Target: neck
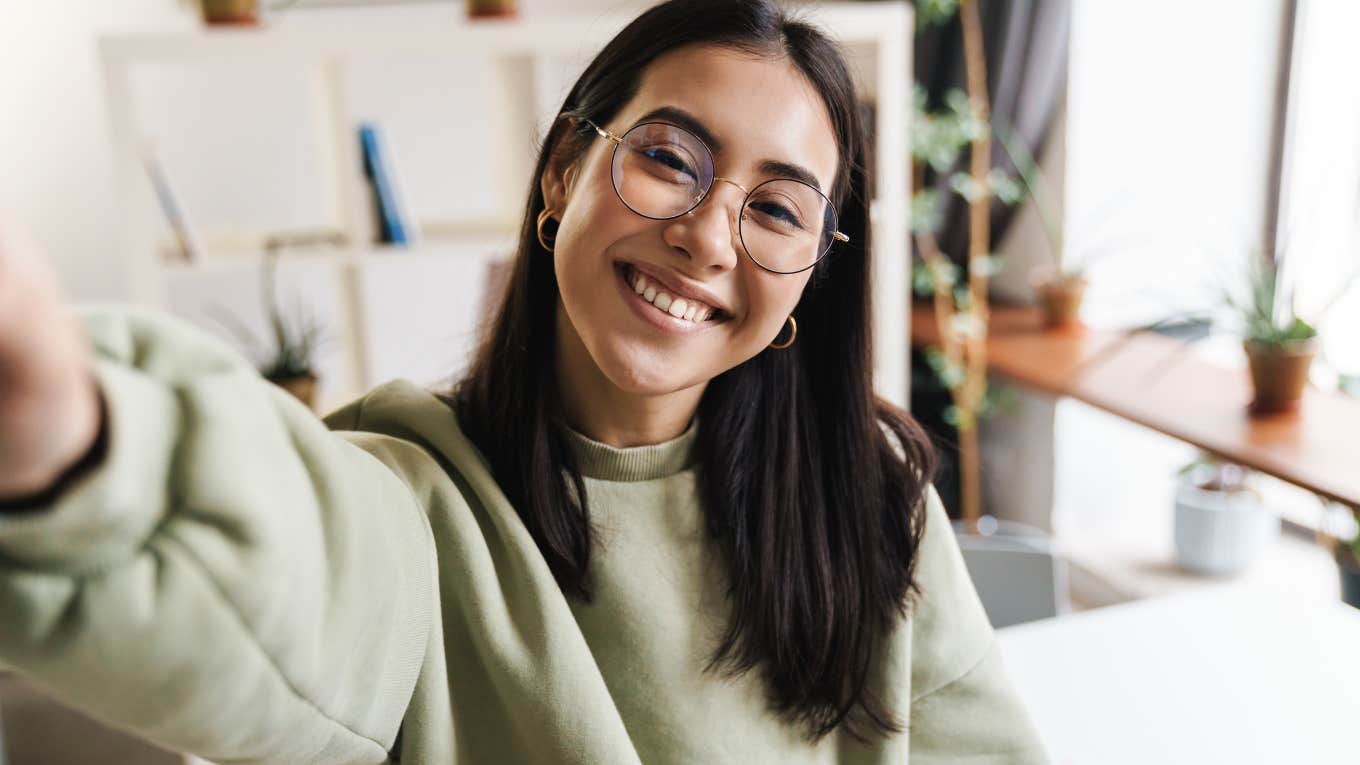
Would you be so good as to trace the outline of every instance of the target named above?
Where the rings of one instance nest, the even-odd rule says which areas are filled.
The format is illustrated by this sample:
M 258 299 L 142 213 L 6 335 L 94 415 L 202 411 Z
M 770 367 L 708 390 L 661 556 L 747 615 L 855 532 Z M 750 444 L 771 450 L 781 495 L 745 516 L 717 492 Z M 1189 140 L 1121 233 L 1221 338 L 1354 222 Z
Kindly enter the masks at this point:
M 706 383 L 663 394 L 637 394 L 620 389 L 601 371 L 585 347 L 559 301 L 556 320 L 557 349 L 555 363 L 563 419 L 573 429 L 589 438 L 614 447 L 623 448 L 661 443 L 683 434 L 698 408 Z

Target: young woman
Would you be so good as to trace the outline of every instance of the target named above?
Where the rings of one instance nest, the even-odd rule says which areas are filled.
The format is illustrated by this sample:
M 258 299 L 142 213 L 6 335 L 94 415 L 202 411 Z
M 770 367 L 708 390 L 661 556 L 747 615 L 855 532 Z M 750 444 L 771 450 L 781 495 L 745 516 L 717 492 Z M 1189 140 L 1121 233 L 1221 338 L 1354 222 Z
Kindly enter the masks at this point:
M 870 251 L 863 131 L 843 57 L 825 36 L 761 0 L 675 0 L 645 12 L 602 50 L 567 96 L 538 161 L 509 287 L 469 375 L 451 392 L 389 382 L 319 422 L 216 341 L 164 316 L 130 309 L 87 309 L 73 326 L 48 273 L 11 229 L 0 247 L 0 446 L 0 660 L 72 704 L 156 742 L 226 763 L 536 763 L 905 762 L 1036 763 L 1045 757 L 1013 692 L 929 477 L 933 456 L 917 425 L 871 393 Z

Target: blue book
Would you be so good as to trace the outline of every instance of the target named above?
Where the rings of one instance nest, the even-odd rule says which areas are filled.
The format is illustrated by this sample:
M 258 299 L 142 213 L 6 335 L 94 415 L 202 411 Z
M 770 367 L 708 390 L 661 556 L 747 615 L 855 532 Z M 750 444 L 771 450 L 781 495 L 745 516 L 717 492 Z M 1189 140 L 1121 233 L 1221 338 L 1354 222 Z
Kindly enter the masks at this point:
M 406 226 L 402 216 L 402 209 L 394 187 L 390 156 L 385 152 L 378 127 L 369 123 L 363 123 L 358 127 L 365 174 L 372 186 L 377 200 L 380 225 L 380 238 L 382 242 L 403 245 L 409 244 Z

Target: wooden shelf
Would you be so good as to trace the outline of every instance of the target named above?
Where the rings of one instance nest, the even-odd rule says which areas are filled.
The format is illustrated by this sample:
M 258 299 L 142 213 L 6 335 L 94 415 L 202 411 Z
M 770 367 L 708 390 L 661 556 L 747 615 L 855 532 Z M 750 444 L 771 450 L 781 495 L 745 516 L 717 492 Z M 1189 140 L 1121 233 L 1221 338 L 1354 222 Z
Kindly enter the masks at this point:
M 377 244 L 359 247 L 290 247 L 280 251 L 280 263 L 321 262 L 333 264 L 362 266 L 372 262 L 394 259 L 453 259 L 462 258 L 480 262 L 490 259 L 509 259 L 513 254 L 515 243 L 509 236 L 487 236 L 474 238 L 426 240 L 412 246 Z M 259 268 L 264 260 L 264 253 L 258 249 L 232 252 L 213 252 L 199 260 L 164 259 L 160 267 L 168 273 L 204 270 L 231 270 L 243 268 Z
M 353 243 L 373 240 L 371 205 L 354 134 L 356 92 L 366 73 L 397 62 L 444 72 L 455 82 L 464 69 L 490 79 L 492 99 L 482 99 L 478 88 L 449 90 L 473 119 L 499 128 L 486 149 L 498 164 L 492 178 L 470 172 L 448 182 L 488 189 L 489 207 L 458 212 L 492 218 L 422 222 L 426 239 L 412 251 L 392 252 L 359 246 L 343 252 L 289 253 L 287 260 L 300 266 L 337 264 L 338 292 L 344 331 L 337 346 L 354 361 L 343 363 L 343 389 L 362 391 L 382 381 L 363 360 L 430 330 L 432 316 L 404 312 L 414 326 L 372 328 L 386 321 L 389 310 L 363 312 L 356 307 L 360 296 L 373 296 L 373 277 L 394 276 L 387 289 L 407 292 L 412 303 L 467 311 L 467 326 L 448 316 L 438 320 L 445 336 L 469 336 L 482 316 L 469 301 L 480 297 L 427 290 L 436 271 L 441 287 L 481 283 L 486 256 L 513 249 L 538 143 L 578 73 L 607 41 L 652 3 L 630 0 L 610 10 L 535 12 L 514 20 L 468 21 L 459 4 L 335 9 L 324 13 L 287 13 L 253 29 L 204 29 L 168 34 L 119 34 L 100 38 L 99 47 L 118 182 L 121 235 L 115 254 L 123 262 L 124 294 L 140 303 L 166 308 L 176 302 L 168 280 L 227 274 L 256 261 L 269 231 L 242 220 L 215 239 L 212 231 L 201 231 L 209 256 L 197 264 L 168 261 L 160 255 L 165 226 L 139 158 L 145 138 L 140 111 L 149 72 L 212 69 L 213 65 L 246 61 L 302 77 L 306 91 L 296 102 L 316 134 L 306 147 L 317 170 L 310 179 L 323 217 L 313 224 L 342 233 Z M 907 322 L 908 248 L 910 90 L 902 75 L 910 70 L 914 9 L 904 0 L 885 2 L 816 2 L 797 9 L 800 16 L 822 27 L 843 46 L 860 98 L 875 103 L 872 152 L 875 199 L 872 211 L 874 323 L 881 335 Z M 874 358 L 875 388 L 887 399 L 905 408 L 909 399 L 908 350 L 902 343 L 881 343 Z M 442 268 L 466 255 L 471 267 L 462 275 Z
M 1360 474 L 1354 454 L 1360 439 L 1360 399 L 1309 388 L 1297 413 L 1249 417 L 1246 407 L 1252 396 L 1250 381 L 1244 372 L 1219 366 L 1188 353 L 1178 341 L 1148 332 L 1128 338 L 1117 332 L 1080 327 L 1044 331 L 1036 308 L 997 306 L 992 309 L 987 347 L 989 371 L 1047 395 L 1070 397 L 1349 506 L 1360 510 Z M 927 302 L 912 308 L 912 344 L 919 347 L 938 345 L 939 337 L 931 306 Z
M 549 11 L 526 13 L 521 18 L 469 20 L 459 3 L 423 9 L 351 8 L 342 13 L 284 15 L 258 27 L 205 27 L 169 33 L 130 33 L 105 36 L 99 41 L 103 57 L 133 60 L 202 60 L 206 58 L 236 59 L 243 56 L 273 60 L 373 54 L 489 56 L 540 56 L 548 52 L 582 57 L 592 53 L 653 3 L 642 1 L 620 3 L 615 9 L 594 11 Z M 901 3 L 853 2 L 813 2 L 798 10 L 826 27 L 844 44 L 878 40 L 906 30 L 912 19 L 910 8 Z

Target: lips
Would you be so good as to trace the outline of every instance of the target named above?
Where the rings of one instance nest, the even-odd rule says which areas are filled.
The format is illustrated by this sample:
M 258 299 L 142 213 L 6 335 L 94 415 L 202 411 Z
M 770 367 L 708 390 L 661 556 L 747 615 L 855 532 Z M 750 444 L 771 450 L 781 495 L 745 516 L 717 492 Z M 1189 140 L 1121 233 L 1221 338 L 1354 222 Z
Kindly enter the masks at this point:
M 698 324 L 721 320 L 724 315 L 721 310 L 692 297 L 682 297 L 673 293 L 664 285 L 642 273 L 630 265 L 623 264 L 623 276 L 629 287 L 647 303 L 657 310 L 677 319 Z

